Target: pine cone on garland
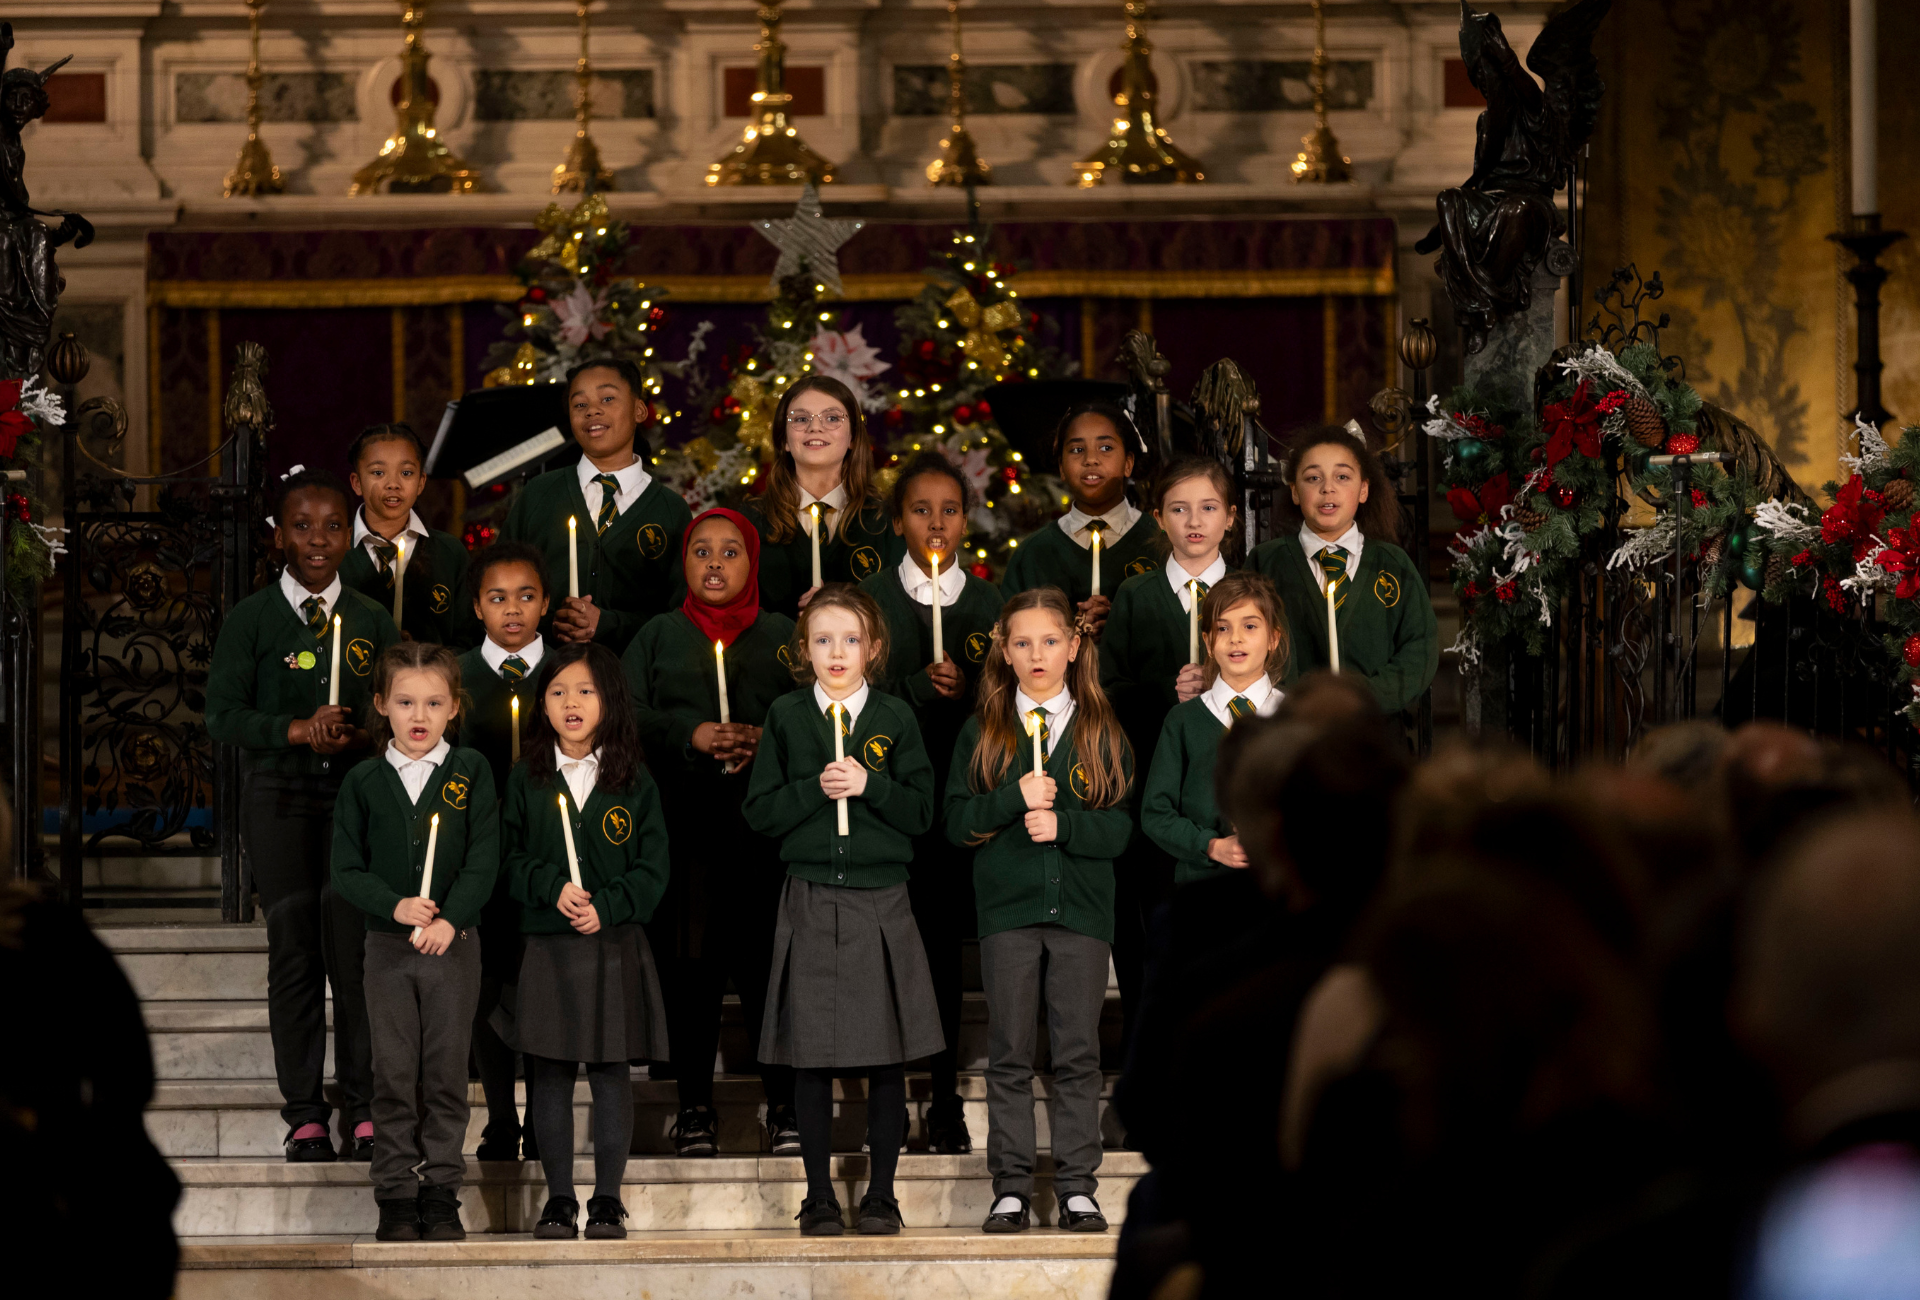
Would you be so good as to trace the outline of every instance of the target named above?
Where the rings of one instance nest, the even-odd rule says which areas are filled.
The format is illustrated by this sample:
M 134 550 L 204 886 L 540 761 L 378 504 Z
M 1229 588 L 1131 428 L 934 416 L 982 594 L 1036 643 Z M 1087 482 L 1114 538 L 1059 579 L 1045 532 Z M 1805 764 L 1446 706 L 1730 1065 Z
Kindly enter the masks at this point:
M 1661 445 L 1667 437 L 1667 423 L 1657 406 L 1649 399 L 1636 395 L 1629 398 L 1621 409 L 1629 431 L 1635 440 L 1644 447 L 1655 448 Z
M 1880 490 L 1886 506 L 1892 511 L 1904 514 L 1913 506 L 1915 491 L 1913 482 L 1903 477 L 1890 479 Z
M 1765 570 L 1764 589 L 1772 590 L 1783 586 L 1791 577 L 1791 566 L 1788 558 L 1783 552 L 1775 552 L 1770 556 Z
M 1544 511 L 1528 506 L 1520 506 L 1515 509 L 1513 518 L 1521 524 L 1527 533 L 1532 533 L 1545 524 L 1547 517 Z
M 1710 571 L 1718 567 L 1722 557 L 1725 541 L 1725 534 L 1717 535 L 1706 542 L 1700 553 L 1700 565 L 1703 571 Z

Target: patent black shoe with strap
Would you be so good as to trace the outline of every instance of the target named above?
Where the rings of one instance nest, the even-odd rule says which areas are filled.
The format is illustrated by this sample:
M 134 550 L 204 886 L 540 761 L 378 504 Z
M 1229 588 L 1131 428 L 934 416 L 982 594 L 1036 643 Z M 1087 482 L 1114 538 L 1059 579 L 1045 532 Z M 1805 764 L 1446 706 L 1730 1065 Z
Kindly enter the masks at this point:
M 681 1158 L 704 1158 L 718 1156 L 716 1115 L 710 1106 L 694 1106 L 681 1110 L 669 1135 L 674 1144 L 677 1156 Z
M 624 1239 L 628 1234 L 623 1222 L 628 1216 L 621 1199 L 613 1196 L 596 1196 L 589 1198 L 586 1209 L 588 1216 L 584 1234 L 587 1239 Z
M 291 1163 L 334 1162 L 339 1158 L 330 1138 L 325 1135 L 301 1138 L 289 1135 L 284 1144 L 286 1162 Z
M 902 1223 L 897 1200 L 889 1196 L 870 1193 L 861 1200 L 857 1216 L 858 1232 L 863 1235 L 896 1235 L 901 1231 Z
M 996 1196 L 990 1212 L 982 1226 L 983 1231 L 989 1233 L 1017 1233 L 1026 1231 L 1032 1226 L 1031 1203 L 1029 1197 L 1015 1194 Z
M 533 1235 L 537 1239 L 573 1239 L 578 1236 L 577 1221 L 579 1206 L 577 1200 L 571 1197 L 552 1197 L 547 1202 L 540 1219 L 535 1226 Z
M 845 1228 L 841 1205 L 831 1197 L 805 1199 L 796 1218 L 800 1225 L 800 1230 L 804 1236 L 844 1236 Z
M 1058 1227 L 1065 1231 L 1082 1232 L 1106 1232 L 1109 1226 L 1095 1198 L 1083 1194 L 1069 1195 L 1061 1201 L 1058 1217 Z
M 427 1186 L 420 1191 L 417 1202 L 420 1225 L 420 1239 L 430 1241 L 464 1241 L 467 1235 L 460 1218 L 460 1204 L 457 1190 L 451 1187 Z

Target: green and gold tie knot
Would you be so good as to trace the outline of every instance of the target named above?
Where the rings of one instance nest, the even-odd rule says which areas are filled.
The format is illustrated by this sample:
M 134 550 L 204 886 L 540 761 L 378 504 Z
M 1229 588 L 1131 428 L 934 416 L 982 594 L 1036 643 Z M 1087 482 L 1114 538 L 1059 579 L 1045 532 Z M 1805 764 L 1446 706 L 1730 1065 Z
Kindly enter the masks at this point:
M 1196 579 L 1190 579 L 1188 584 L 1192 599 L 1196 604 L 1205 598 L 1210 590 L 1210 584 L 1204 581 Z
M 1326 586 L 1331 588 L 1335 594 L 1334 604 L 1336 609 L 1343 606 L 1348 587 L 1347 558 L 1344 549 L 1333 547 L 1324 547 L 1316 557 L 1322 571 Z
M 324 601 L 319 596 L 310 596 L 302 602 L 301 607 L 307 626 L 317 639 L 324 637 L 328 626 Z
M 617 477 L 611 474 L 598 474 L 590 481 L 602 488 L 602 499 L 597 513 L 596 524 L 597 533 L 603 534 L 617 516 L 616 496 L 619 490 L 619 483 Z
M 1034 725 L 1034 730 L 1039 737 L 1044 751 L 1050 743 L 1050 731 L 1048 711 L 1040 707 L 1036 707 L 1029 711 L 1028 716 Z
M 529 666 L 523 658 L 517 655 L 511 655 L 503 660 L 501 666 L 501 675 L 506 681 L 516 682 L 524 679 L 528 672 Z
M 843 705 L 837 706 L 830 703 L 822 712 L 831 722 L 837 714 L 840 733 L 843 738 L 851 738 L 852 730 L 850 711 Z
M 398 554 L 398 546 L 394 543 L 374 537 L 367 540 L 379 563 L 381 572 L 386 575 L 391 586 L 394 575 L 394 564 Z
M 1237 695 L 1227 702 L 1227 709 L 1233 719 L 1237 720 L 1253 716 L 1256 711 L 1256 707 L 1249 698 L 1243 695 Z

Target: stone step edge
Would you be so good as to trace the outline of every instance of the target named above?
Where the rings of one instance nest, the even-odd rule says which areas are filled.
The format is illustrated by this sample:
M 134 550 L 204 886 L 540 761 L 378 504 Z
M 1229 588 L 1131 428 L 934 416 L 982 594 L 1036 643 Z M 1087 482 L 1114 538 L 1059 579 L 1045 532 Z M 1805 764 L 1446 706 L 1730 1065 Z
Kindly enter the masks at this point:
M 291 1164 L 284 1161 L 253 1159 L 179 1158 L 168 1161 L 185 1190 L 216 1187 L 370 1187 L 369 1166 L 358 1162 Z M 622 1185 L 698 1183 L 804 1183 L 805 1171 L 800 1157 L 724 1156 L 702 1159 L 633 1155 L 627 1163 Z M 903 1181 L 984 1180 L 989 1176 L 984 1152 L 967 1155 L 942 1155 L 910 1152 L 900 1155 L 896 1178 Z M 470 1189 L 546 1184 L 539 1162 L 484 1162 L 468 1157 L 465 1186 Z M 1113 1149 L 1102 1154 L 1101 1177 L 1142 1177 L 1150 1168 L 1142 1153 Z M 868 1175 L 869 1157 L 856 1152 L 832 1156 L 832 1177 L 838 1181 L 856 1181 Z M 590 1186 L 595 1178 L 592 1156 L 575 1156 L 575 1182 Z M 1043 1150 L 1036 1155 L 1035 1177 L 1050 1179 L 1055 1168 L 1051 1154 Z
M 251 923 L 203 925 L 197 924 L 104 924 L 93 927 L 95 935 L 114 953 L 267 952 L 267 935 L 264 920 Z
M 1100 1260 L 1114 1257 L 1118 1234 L 1077 1233 L 1039 1227 L 1020 1234 L 988 1235 L 975 1228 L 908 1228 L 893 1237 L 806 1238 L 793 1231 L 707 1232 L 635 1232 L 623 1241 L 538 1241 L 526 1234 L 489 1234 L 451 1243 L 380 1243 L 370 1235 L 275 1239 L 181 1238 L 180 1266 L 183 1270 L 250 1269 L 320 1269 L 417 1267 L 576 1266 L 594 1264 L 658 1265 L 736 1263 L 936 1262 L 978 1260 Z

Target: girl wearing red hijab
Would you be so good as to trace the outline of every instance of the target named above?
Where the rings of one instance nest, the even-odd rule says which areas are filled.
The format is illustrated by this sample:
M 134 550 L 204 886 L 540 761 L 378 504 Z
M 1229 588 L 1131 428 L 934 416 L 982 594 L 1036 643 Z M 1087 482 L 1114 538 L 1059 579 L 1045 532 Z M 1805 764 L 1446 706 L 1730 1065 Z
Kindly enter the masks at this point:
M 693 520 L 683 538 L 686 597 L 680 608 L 654 617 L 636 634 L 623 659 L 651 772 L 661 789 L 673 865 L 669 890 L 647 930 L 663 983 L 680 1110 L 672 1137 L 682 1158 L 718 1155 L 718 1125 L 711 1094 L 722 1001 L 729 977 L 740 996 L 748 1044 L 758 1045 L 777 907 L 785 872 L 776 843 L 748 830 L 740 810 L 768 706 L 795 687 L 790 665 L 793 620 L 759 608 L 759 534 L 745 516 L 728 509 L 710 509 Z M 766 1091 L 768 1147 L 776 1155 L 799 1155 L 791 1067 L 758 1066 Z M 719 681 L 724 670 L 725 723 Z

